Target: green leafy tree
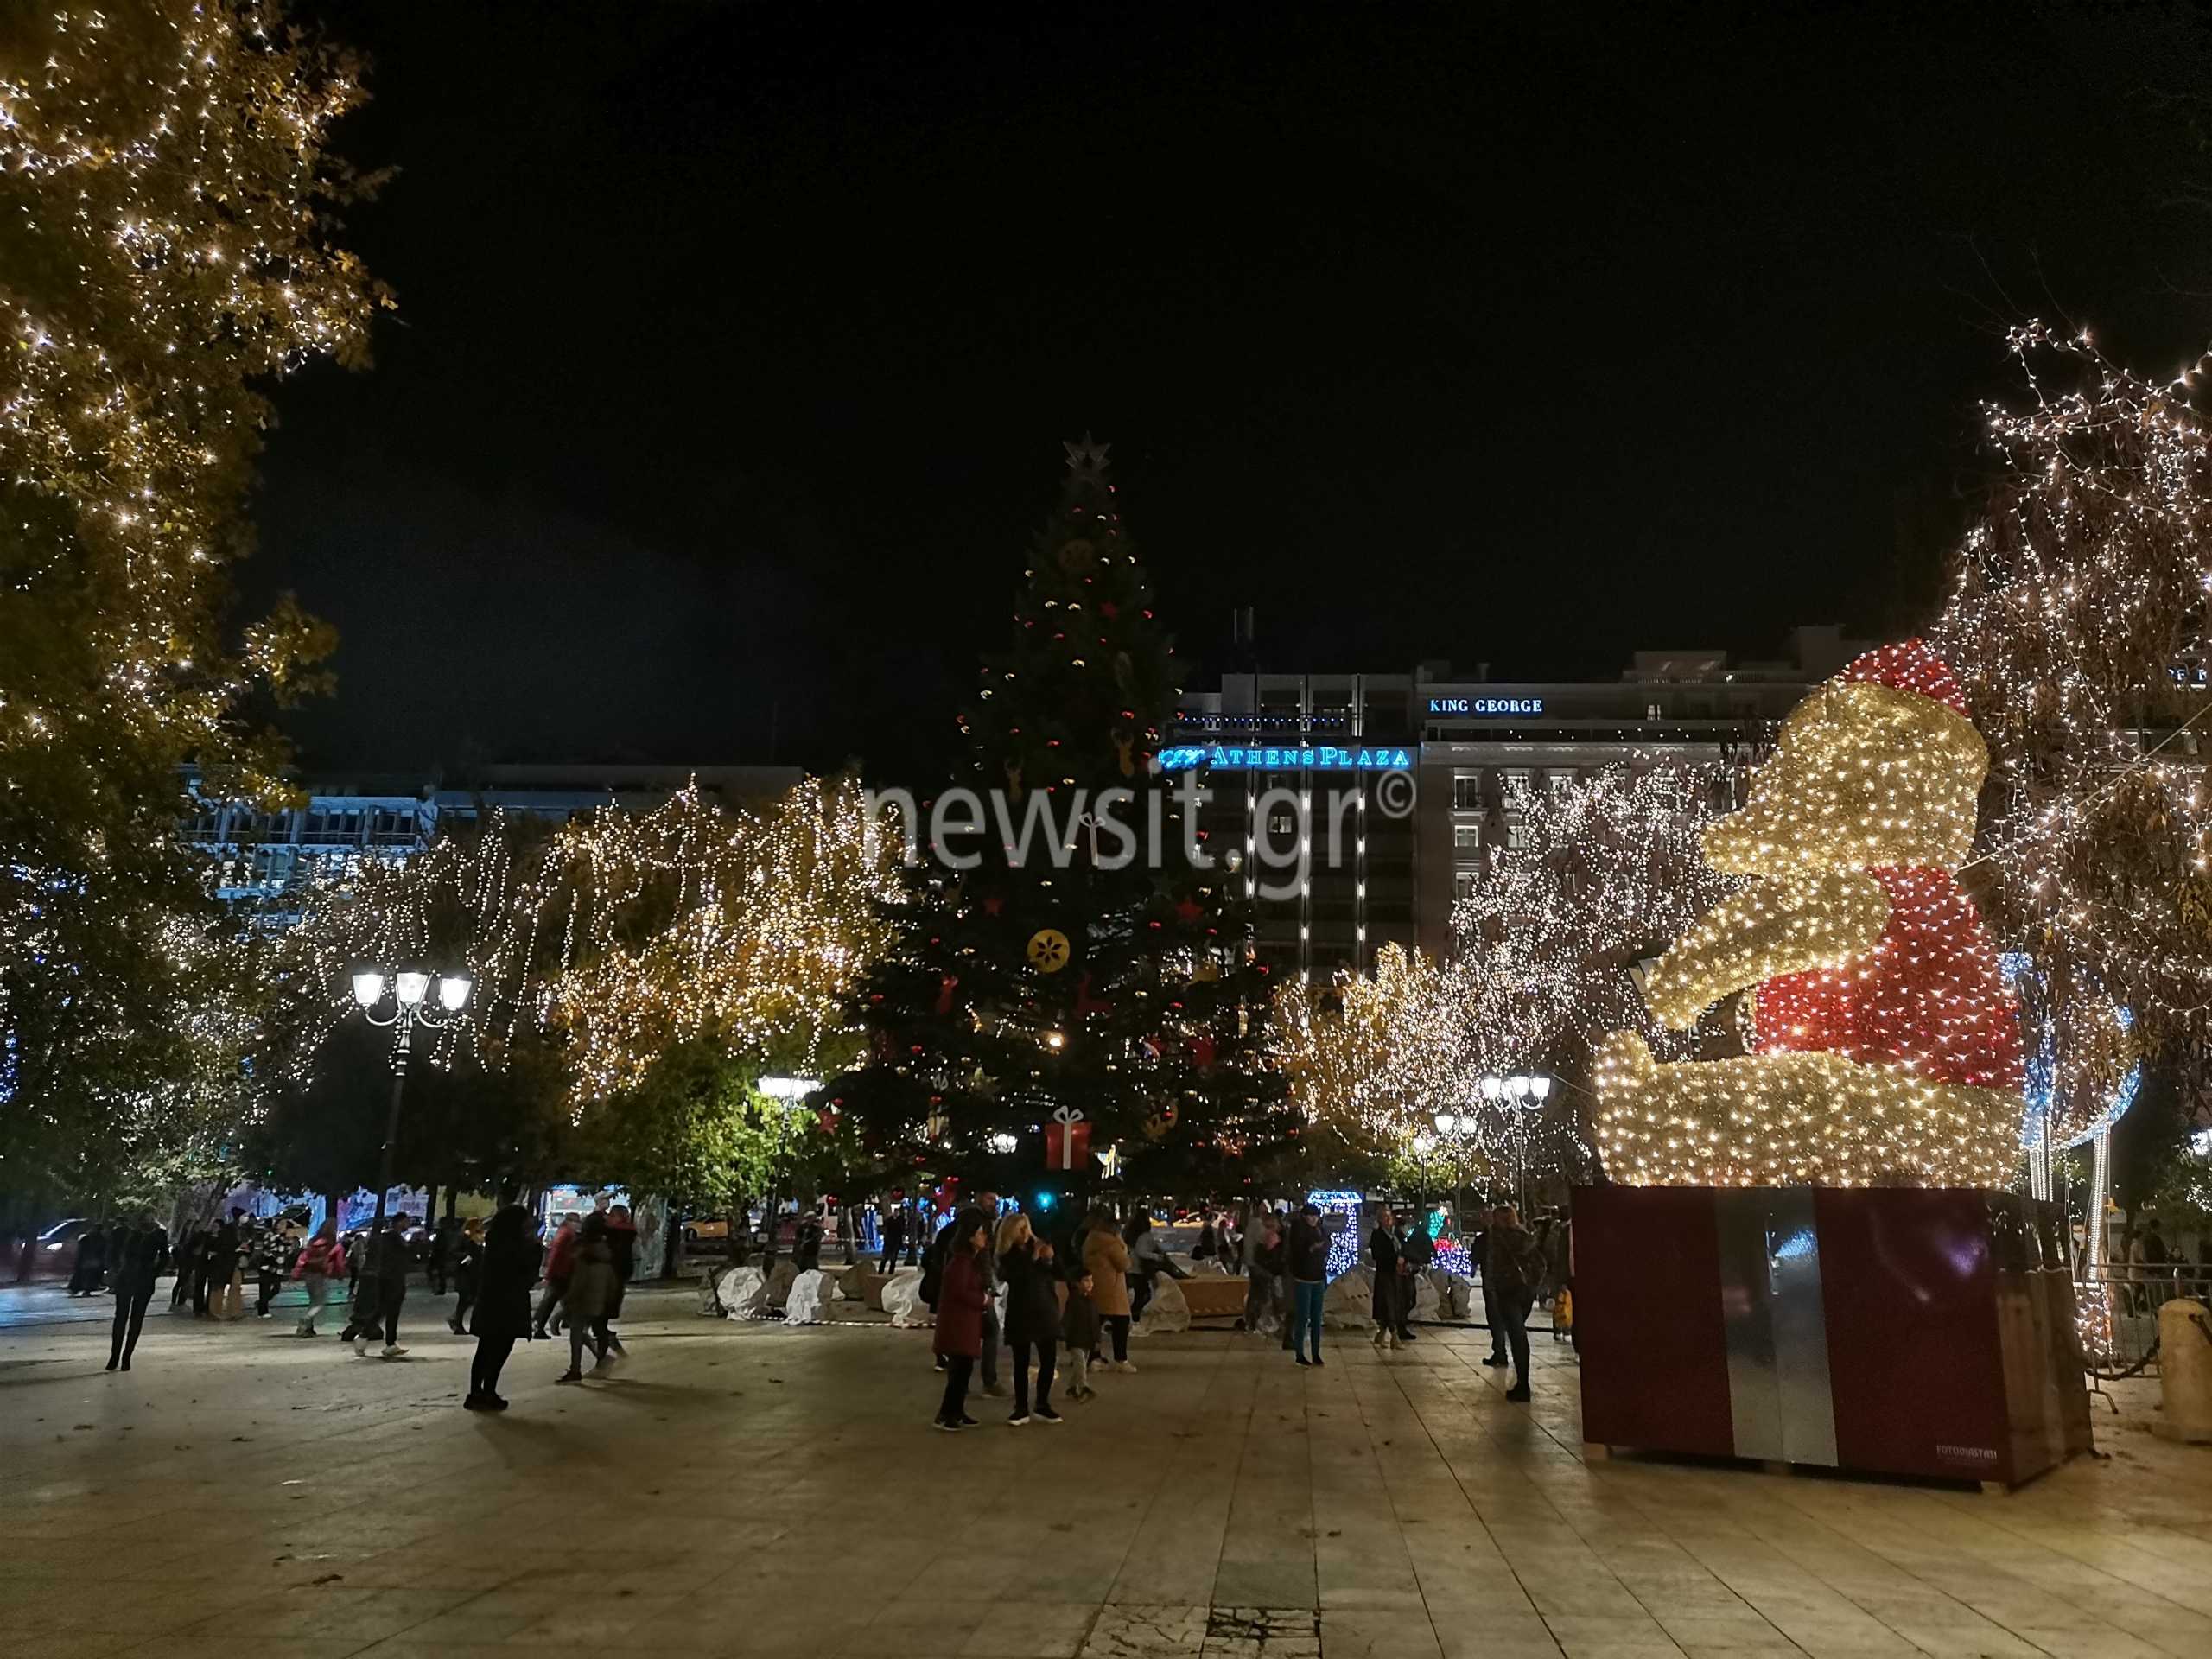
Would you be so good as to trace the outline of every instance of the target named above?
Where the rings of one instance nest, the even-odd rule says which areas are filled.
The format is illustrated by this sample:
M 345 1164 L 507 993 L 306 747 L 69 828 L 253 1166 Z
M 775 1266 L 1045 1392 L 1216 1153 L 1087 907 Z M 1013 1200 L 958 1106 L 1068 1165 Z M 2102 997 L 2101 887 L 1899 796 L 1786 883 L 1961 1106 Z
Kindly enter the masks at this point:
M 1090 1124 L 1094 1150 L 1121 1145 L 1127 1182 L 1142 1190 L 1237 1191 L 1249 1185 L 1251 1154 L 1294 1130 L 1281 1085 L 1262 1055 L 1269 984 L 1248 945 L 1249 928 L 1198 831 L 1193 808 L 1154 764 L 1179 688 L 1177 665 L 1144 572 L 1121 525 L 1103 445 L 1072 444 L 1058 508 L 1036 540 L 1014 607 L 1010 648 L 986 660 L 974 701 L 960 720 L 970 757 L 958 780 L 983 807 L 981 823 L 948 802 L 918 833 L 928 844 L 893 914 L 899 939 L 863 982 L 853 1007 L 870 1041 L 866 1064 L 831 1081 L 825 1096 L 855 1117 L 876 1155 L 1019 1191 L 1046 1182 L 1041 1134 L 1058 1109 L 1076 1110 Z

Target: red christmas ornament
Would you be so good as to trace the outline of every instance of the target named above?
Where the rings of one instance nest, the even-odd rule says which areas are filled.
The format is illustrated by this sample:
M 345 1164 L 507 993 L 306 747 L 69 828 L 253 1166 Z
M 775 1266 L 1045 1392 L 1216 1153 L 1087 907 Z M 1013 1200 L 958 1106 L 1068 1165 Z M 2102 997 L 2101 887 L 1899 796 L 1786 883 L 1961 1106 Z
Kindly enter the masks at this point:
M 1187 898 L 1175 905 L 1176 914 L 1185 923 L 1195 923 L 1204 915 L 1203 907 L 1193 899 Z
M 1071 1123 L 1048 1122 L 1044 1130 L 1045 1161 L 1048 1168 L 1063 1173 L 1088 1166 L 1092 1125 L 1086 1120 L 1077 1119 Z
M 1000 916 L 1003 907 L 1003 899 L 996 894 L 984 898 L 982 906 L 986 914 L 994 917 Z
M 1190 1046 L 1190 1052 L 1194 1064 L 1201 1070 L 1210 1069 L 1215 1061 L 1216 1040 L 1211 1035 L 1202 1034 L 1193 1039 Z
M 1118 607 L 1110 601 L 1099 601 L 1098 607 L 1101 614 L 1110 620 L 1118 617 Z
M 939 992 L 934 1006 L 934 1013 L 940 1017 L 950 1014 L 952 1009 L 955 989 L 960 982 L 957 975 L 945 973 L 941 976 Z

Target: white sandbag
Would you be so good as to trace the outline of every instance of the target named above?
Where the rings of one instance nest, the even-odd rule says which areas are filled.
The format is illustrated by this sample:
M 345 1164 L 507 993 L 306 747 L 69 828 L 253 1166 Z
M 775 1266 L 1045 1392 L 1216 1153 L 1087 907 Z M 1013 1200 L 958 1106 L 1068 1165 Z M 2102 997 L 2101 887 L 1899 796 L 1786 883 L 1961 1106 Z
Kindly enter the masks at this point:
M 1436 1287 L 1440 1311 L 1439 1317 L 1448 1320 L 1464 1322 L 1471 1319 L 1473 1303 L 1473 1283 L 1468 1277 L 1438 1268 L 1427 1275 Z
M 1440 1318 L 1440 1300 L 1437 1287 L 1430 1275 L 1425 1274 L 1412 1275 L 1414 1298 L 1410 1319 L 1425 1322 L 1434 1322 Z
M 1191 1326 L 1189 1305 L 1175 1280 L 1165 1274 L 1158 1275 L 1152 1294 L 1141 1318 L 1132 1328 L 1133 1333 L 1149 1336 L 1185 1332 Z
M 934 1313 L 920 1299 L 922 1273 L 918 1268 L 904 1268 L 896 1272 L 884 1285 L 881 1294 L 883 1307 L 893 1325 L 902 1328 L 933 1328 Z
M 756 1319 L 765 1317 L 766 1278 L 757 1268 L 739 1266 L 726 1273 L 715 1290 L 726 1318 L 734 1320 Z
M 837 1294 L 827 1274 L 817 1268 L 796 1274 L 786 1298 L 785 1319 L 787 1324 L 808 1324 L 823 1323 L 828 1321 L 827 1304 L 836 1299 Z
M 1351 1268 L 1330 1283 L 1324 1296 L 1323 1325 L 1329 1328 L 1370 1331 L 1375 1327 L 1372 1314 L 1373 1287 L 1371 1272 L 1364 1268 Z

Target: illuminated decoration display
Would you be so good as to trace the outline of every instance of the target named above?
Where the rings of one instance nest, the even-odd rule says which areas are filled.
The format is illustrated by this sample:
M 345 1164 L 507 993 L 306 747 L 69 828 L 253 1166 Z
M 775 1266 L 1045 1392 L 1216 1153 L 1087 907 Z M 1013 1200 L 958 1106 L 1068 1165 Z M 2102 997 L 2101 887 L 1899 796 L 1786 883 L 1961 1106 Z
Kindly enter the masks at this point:
M 434 917 L 462 918 L 467 933 L 465 962 L 478 989 L 430 1058 L 448 1065 L 462 1043 L 495 1071 L 524 1026 L 560 1035 L 577 1107 L 637 1085 L 669 1047 L 710 1033 L 740 1052 L 775 1052 L 812 1072 L 826 1043 L 846 1029 L 845 999 L 889 933 L 876 907 L 896 892 L 896 838 L 873 835 L 863 791 L 852 779 L 804 781 L 765 812 L 724 810 L 689 788 L 648 814 L 609 808 L 569 823 L 518 868 L 506 837 L 495 830 L 474 841 L 445 841 L 404 864 L 364 863 L 349 880 L 311 891 L 303 921 L 280 941 L 280 975 L 303 1001 L 326 1002 L 322 1022 L 290 1058 L 301 1074 L 345 1006 L 331 989 L 353 961 L 421 957 L 434 947 Z
M 1200 767 L 1211 771 L 1255 771 L 1302 770 L 1343 772 L 1408 770 L 1419 765 L 1419 745 L 1354 748 L 1332 746 L 1244 747 L 1216 745 L 1181 745 L 1161 749 L 1158 759 L 1161 771 L 1169 772 Z
M 1804 701 L 1784 725 L 1775 753 L 1754 772 L 1748 804 L 1704 832 L 1704 857 L 1714 869 L 1751 880 L 1656 963 L 1645 981 L 1646 997 L 1662 1024 L 1685 1030 L 1715 1001 L 1748 990 L 1745 1056 L 1662 1064 L 1636 1031 L 1618 1033 L 1599 1054 L 1598 1135 L 1611 1174 L 1629 1185 L 2001 1185 L 2018 1166 L 2024 1075 L 2017 1006 L 1974 904 L 1952 875 L 1971 850 L 1975 798 L 1988 761 L 1948 669 L 1916 640 L 1867 653 Z
M 1341 1228 L 1330 1235 L 1325 1272 L 1331 1281 L 1357 1266 L 1364 1244 L 1358 1232 L 1360 1211 L 1364 1202 L 1363 1194 L 1353 1190 L 1321 1190 L 1308 1192 L 1305 1201 L 1316 1206 L 1322 1212 L 1322 1224 L 1325 1230 L 1331 1216 L 1342 1217 Z
M 1070 958 L 1071 944 L 1066 934 L 1056 929 L 1046 928 L 1033 933 L 1027 944 L 1026 954 L 1030 964 L 1044 974 L 1058 973 L 1065 967 Z
M 1433 696 L 1427 698 L 1427 712 L 1433 715 L 1466 715 L 1486 716 L 1513 715 L 1541 715 L 1544 711 L 1544 701 L 1541 697 Z

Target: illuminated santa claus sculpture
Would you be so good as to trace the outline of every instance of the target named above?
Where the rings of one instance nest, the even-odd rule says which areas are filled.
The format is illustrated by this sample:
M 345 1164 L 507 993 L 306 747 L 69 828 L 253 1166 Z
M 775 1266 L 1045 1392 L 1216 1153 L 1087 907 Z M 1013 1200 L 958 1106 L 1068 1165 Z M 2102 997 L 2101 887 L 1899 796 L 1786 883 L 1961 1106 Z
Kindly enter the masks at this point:
M 1645 976 L 1645 999 L 1663 1026 L 1688 1031 L 1708 1008 L 1739 991 L 1745 1054 L 1662 1065 L 1636 1033 L 1616 1033 L 1599 1056 L 1597 1132 L 1609 1176 L 1627 1185 L 1987 1186 L 2007 1182 L 2018 1161 L 2024 1065 L 2018 1010 L 1974 903 L 1954 878 L 1969 852 L 1988 753 L 1944 664 L 1917 640 L 1868 652 L 1806 699 L 1784 723 L 1776 753 L 1754 772 L 1748 804 L 1708 828 L 1701 849 L 1712 868 L 1751 879 L 1668 951 Z

